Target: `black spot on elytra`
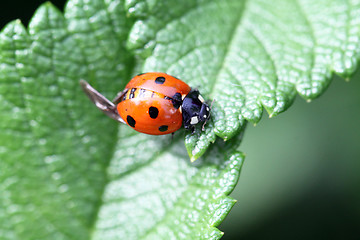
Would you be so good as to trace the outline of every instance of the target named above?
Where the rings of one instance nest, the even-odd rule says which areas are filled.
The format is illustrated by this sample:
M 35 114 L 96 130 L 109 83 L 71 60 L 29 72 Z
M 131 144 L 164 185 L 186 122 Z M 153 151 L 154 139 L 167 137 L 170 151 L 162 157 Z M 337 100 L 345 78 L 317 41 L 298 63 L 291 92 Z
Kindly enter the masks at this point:
M 164 132 L 168 130 L 168 126 L 167 125 L 163 125 L 159 127 L 159 131 L 162 132 Z
M 178 109 L 181 105 L 182 103 L 182 97 L 180 93 L 176 93 L 172 98 L 172 101 L 174 108 Z
M 149 114 L 152 119 L 156 119 L 158 116 L 159 112 L 158 108 L 151 106 L 149 109 Z
M 136 123 L 136 122 L 133 117 L 132 118 L 129 114 L 127 117 L 127 122 L 129 125 L 130 126 L 134 128 Z
M 158 77 L 155 79 L 155 83 L 158 84 L 163 84 L 165 82 L 165 78 L 163 77 Z
M 181 93 L 178 92 L 173 95 L 175 96 L 172 96 L 173 99 L 179 101 L 183 100 L 182 99 L 182 97 Z
M 180 105 L 181 107 L 181 102 L 177 101 L 173 99 L 172 102 L 173 105 L 175 109 L 179 109 Z

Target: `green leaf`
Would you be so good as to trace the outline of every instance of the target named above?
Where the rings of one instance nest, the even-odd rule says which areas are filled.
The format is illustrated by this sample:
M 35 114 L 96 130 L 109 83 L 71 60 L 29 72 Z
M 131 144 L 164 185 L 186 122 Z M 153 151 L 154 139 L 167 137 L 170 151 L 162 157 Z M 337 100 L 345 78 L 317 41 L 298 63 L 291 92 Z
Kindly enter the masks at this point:
M 192 164 L 187 160 L 188 156 L 182 142 L 183 134 L 169 143 L 169 136 L 148 136 L 136 133 L 129 129 L 121 129 L 114 156 L 115 161 L 112 161 L 108 169 L 109 175 L 109 183 L 104 192 L 102 204 L 93 236 L 94 239 L 219 239 L 222 234 L 216 227 L 220 224 L 232 207 L 236 200 L 226 196 L 231 193 L 237 183 L 244 156 L 236 150 L 241 138 L 235 138 L 227 144 L 220 140 L 211 149 L 207 154 L 207 158 Z
M 256 124 L 260 119 L 264 108 L 274 117 L 290 106 L 297 92 L 309 101 L 318 96 L 327 88 L 333 71 L 347 78 L 354 72 L 359 57 L 360 33 L 360 4 L 354 1 L 277 1 L 185 0 L 180 4 L 176 1 L 69 0 L 64 15 L 48 3 L 38 8 L 27 30 L 17 21 L 8 24 L 0 34 L 0 235 L 5 239 L 219 239 L 222 234 L 217 228 L 235 202 L 229 195 L 238 180 L 243 157 L 238 149 L 247 120 Z M 94 107 L 82 92 L 78 82 L 83 78 L 110 99 L 121 89 L 138 69 L 145 71 L 164 71 L 179 77 L 200 90 L 209 100 L 214 99 L 211 121 L 207 123 L 205 133 L 198 130 L 192 135 L 180 129 L 172 140 L 170 136 L 149 136 L 138 133 L 109 119 Z M 187 151 L 193 161 L 202 156 L 196 163 L 190 163 Z
M 120 88 L 124 82 L 115 82 L 111 85 L 107 84 L 115 79 L 128 79 L 131 59 L 123 47 L 129 27 L 122 4 L 113 2 L 105 4 L 104 1 L 93 1 L 89 4 L 73 1 L 68 4 L 65 19 L 63 14 L 49 4 L 44 5 L 38 9 L 29 26 L 28 32 L 18 21 L 8 24 L 0 33 L 0 97 L 1 101 L 0 140 L 0 235 L 7 239 L 87 239 L 90 235 L 90 230 L 95 221 L 102 194 L 107 181 L 106 171 L 115 145 L 117 124 L 98 113 L 89 102 L 79 86 L 79 79 L 83 78 L 93 82 L 102 91 L 115 94 L 116 88 Z
M 172 1 L 156 1 L 156 7 L 147 7 L 147 15 L 139 17 L 131 31 L 128 46 L 146 57 L 143 71 L 158 70 L 175 75 L 196 87 L 201 87 L 201 92 L 209 99 L 215 99 L 213 110 L 213 127 L 196 139 L 192 136 L 187 137 L 186 145 L 192 158 L 198 158 L 214 140 L 214 134 L 226 140 L 236 135 L 244 126 L 246 120 L 256 125 L 262 116 L 264 108 L 272 118 L 287 109 L 292 103 L 297 93 L 309 101 L 321 95 L 330 83 L 332 73 L 336 73 L 346 78 L 350 77 L 356 68 L 360 50 L 360 16 L 359 11 L 360 5 L 359 1 L 326 0 L 318 1 L 300 0 L 284 1 L 280 0 L 274 1 L 257 0 L 249 1 L 227 0 L 207 1 L 203 0 L 189 1 L 177 5 L 174 11 L 170 6 Z M 137 1 L 138 5 L 153 5 L 153 1 Z M 138 16 L 136 4 L 129 8 L 134 16 Z

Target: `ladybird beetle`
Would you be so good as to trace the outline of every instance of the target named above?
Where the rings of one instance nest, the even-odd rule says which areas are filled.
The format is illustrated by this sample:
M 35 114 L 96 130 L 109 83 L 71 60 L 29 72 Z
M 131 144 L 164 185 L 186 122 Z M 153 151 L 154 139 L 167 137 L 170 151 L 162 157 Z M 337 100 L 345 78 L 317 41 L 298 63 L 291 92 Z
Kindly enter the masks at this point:
M 184 125 L 184 128 L 194 131 L 194 126 L 203 122 L 203 128 L 210 116 L 210 108 L 201 95 L 198 90 L 192 89 L 184 82 L 174 77 L 164 73 L 156 72 L 150 72 L 148 73 L 140 74 L 131 79 L 123 91 L 118 93 L 114 100 L 110 101 L 98 92 L 85 81 L 81 80 L 80 82 L 84 91 L 96 106 L 111 118 L 128 125 L 137 131 L 147 134 L 156 135 L 161 135 L 173 133 Z

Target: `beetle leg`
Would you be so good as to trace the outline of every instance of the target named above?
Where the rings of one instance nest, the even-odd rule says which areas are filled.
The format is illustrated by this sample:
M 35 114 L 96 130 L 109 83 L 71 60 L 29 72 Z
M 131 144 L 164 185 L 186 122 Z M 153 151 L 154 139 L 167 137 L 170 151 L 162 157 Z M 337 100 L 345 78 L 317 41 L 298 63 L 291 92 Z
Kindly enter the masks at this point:
M 80 84 L 82 88 L 89 98 L 96 106 L 99 109 L 108 116 L 113 119 L 122 123 L 126 124 L 125 122 L 120 116 L 118 112 L 114 103 L 110 101 L 96 90 L 88 83 L 84 80 L 80 80 Z

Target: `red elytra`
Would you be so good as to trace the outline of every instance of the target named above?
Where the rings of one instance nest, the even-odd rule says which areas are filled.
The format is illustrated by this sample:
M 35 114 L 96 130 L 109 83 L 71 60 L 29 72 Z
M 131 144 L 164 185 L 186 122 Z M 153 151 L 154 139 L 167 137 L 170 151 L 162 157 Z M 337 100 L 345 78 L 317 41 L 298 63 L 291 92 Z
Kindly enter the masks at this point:
M 89 85 L 86 81 L 82 80 L 80 82 L 83 89 L 88 96 L 98 108 L 111 118 L 128 125 L 137 131 L 148 134 L 155 135 L 162 135 L 172 133 L 178 130 L 182 125 L 187 129 L 194 130 L 194 126 L 203 121 L 203 128 L 210 115 L 210 109 L 200 94 L 198 90 L 193 90 L 184 82 L 168 74 L 159 72 L 151 72 L 138 75 L 131 79 L 122 92 L 120 92 L 112 102 L 106 98 Z
M 180 96 L 179 100 L 183 99 L 190 91 L 191 89 L 186 83 L 174 77 L 164 73 L 154 72 L 150 73 L 146 73 L 135 76 L 126 86 L 123 93 L 119 98 L 117 109 L 120 116 L 126 123 L 137 131 L 148 134 L 155 135 L 162 135 L 172 133 L 178 130 L 182 126 L 183 120 L 180 104 L 176 107 L 174 107 L 173 99 L 176 94 Z

